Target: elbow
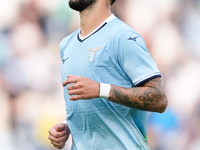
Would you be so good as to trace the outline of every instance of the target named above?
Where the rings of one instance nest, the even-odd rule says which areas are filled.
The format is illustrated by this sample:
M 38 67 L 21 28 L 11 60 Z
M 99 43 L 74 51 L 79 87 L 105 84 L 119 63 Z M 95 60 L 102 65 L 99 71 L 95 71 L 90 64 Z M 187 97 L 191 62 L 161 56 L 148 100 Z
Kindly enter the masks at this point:
M 166 109 L 167 108 L 167 104 L 162 104 L 158 110 L 157 112 L 159 113 L 163 113 Z
M 166 110 L 167 106 L 168 105 L 166 96 L 165 96 L 160 100 L 158 109 L 157 110 L 158 113 L 162 113 Z

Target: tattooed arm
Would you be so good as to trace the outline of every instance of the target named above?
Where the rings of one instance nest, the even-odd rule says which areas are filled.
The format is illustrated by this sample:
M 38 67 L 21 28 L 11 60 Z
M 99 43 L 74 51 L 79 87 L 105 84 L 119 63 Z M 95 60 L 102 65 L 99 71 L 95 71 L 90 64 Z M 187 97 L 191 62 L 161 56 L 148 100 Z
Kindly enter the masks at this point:
M 161 84 L 161 79 L 159 78 L 155 78 L 151 80 L 138 87 L 130 88 L 128 89 L 117 86 L 111 86 L 111 89 L 108 100 L 119 104 L 134 108 L 147 111 L 160 112 L 160 113 L 164 112 L 167 106 L 167 99 L 165 93 Z
M 159 78 L 155 78 L 151 80 L 138 87 L 128 88 L 124 88 L 117 86 L 111 85 L 111 89 L 108 100 L 116 103 L 130 107 L 139 109 L 141 110 L 158 112 L 163 113 L 167 106 L 167 99 L 164 91 L 161 84 L 161 79 Z M 63 82 L 63 86 L 67 85 L 68 92 L 70 96 L 70 100 L 74 101 L 82 99 L 87 99 L 98 98 L 99 96 L 99 83 L 96 82 L 90 79 L 85 77 L 75 76 L 68 75 L 66 80 Z

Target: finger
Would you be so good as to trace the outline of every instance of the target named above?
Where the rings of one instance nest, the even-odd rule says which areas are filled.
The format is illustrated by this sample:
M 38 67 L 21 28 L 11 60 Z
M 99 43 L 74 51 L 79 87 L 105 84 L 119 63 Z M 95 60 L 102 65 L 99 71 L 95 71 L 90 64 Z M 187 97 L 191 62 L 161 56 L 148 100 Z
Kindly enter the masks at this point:
M 72 95 L 69 99 L 73 101 L 80 100 L 80 99 L 84 99 L 85 98 L 81 95 L 74 95 L 73 97 Z
M 67 75 L 67 79 L 68 78 L 78 77 L 76 75 Z
M 63 149 L 65 145 L 61 147 L 55 146 L 54 147 L 59 150 L 63 150 Z
M 49 140 L 56 143 L 66 142 L 69 136 L 70 135 L 65 134 L 65 136 L 58 138 L 56 138 L 50 135 L 48 137 Z
M 80 87 L 75 83 L 67 86 L 68 91 L 71 90 L 78 89 Z
M 60 149 L 64 148 L 65 144 L 64 142 L 60 143 L 51 142 L 51 143 L 55 148 Z
M 61 124 L 56 125 L 56 128 L 57 132 L 60 132 L 65 129 L 65 124 L 63 123 L 59 123 Z
M 58 143 L 51 141 L 51 144 L 55 145 L 53 146 L 59 148 L 60 149 L 64 147 L 65 143 L 65 142 Z
M 83 94 L 82 90 L 78 89 L 74 89 L 76 90 L 72 90 L 68 91 L 68 93 L 70 96 L 79 95 Z
M 63 82 L 63 86 L 67 86 L 65 85 L 72 83 L 76 83 L 78 81 L 78 77 L 74 77 L 72 78 L 68 78 Z
M 54 146 L 57 150 L 58 149 L 62 150 L 64 147 L 62 148 Z
M 66 131 L 65 130 L 60 132 L 57 132 L 56 130 L 52 130 L 54 131 L 49 132 L 50 135 L 56 138 L 58 138 L 63 137 L 66 133 Z

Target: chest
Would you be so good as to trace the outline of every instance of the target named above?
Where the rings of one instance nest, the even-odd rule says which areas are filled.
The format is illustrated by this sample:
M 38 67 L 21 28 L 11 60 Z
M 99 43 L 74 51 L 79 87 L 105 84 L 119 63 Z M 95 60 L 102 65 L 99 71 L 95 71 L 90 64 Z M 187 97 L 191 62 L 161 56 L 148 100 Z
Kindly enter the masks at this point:
M 82 42 L 74 41 L 64 48 L 66 49 L 63 50 L 62 67 L 62 72 L 71 72 L 73 73 L 79 70 L 82 71 L 86 71 L 95 68 L 99 68 L 97 69 L 103 68 L 112 67 L 117 65 L 117 61 L 115 58 L 112 45 L 109 45 L 109 43 L 100 41 L 95 41 L 91 40 L 80 43 Z
M 67 79 L 67 75 L 74 75 L 87 77 L 97 82 L 109 83 L 112 84 L 112 83 L 116 85 L 116 83 L 120 85 L 126 84 L 126 85 L 131 83 L 125 72 L 123 70 L 118 61 L 118 59 L 116 53 L 116 46 L 108 36 L 96 36 L 96 38 L 92 38 L 88 39 L 82 42 L 80 42 L 76 39 L 71 42 L 63 49 L 62 58 L 62 82 Z

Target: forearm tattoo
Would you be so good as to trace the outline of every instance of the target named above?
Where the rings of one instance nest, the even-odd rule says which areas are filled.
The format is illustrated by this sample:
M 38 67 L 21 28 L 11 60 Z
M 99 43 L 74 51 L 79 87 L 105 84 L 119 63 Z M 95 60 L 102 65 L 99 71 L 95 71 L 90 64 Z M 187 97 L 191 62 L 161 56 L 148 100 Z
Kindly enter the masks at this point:
M 120 87 L 116 86 L 112 86 L 108 100 L 120 104 L 130 107 L 135 108 L 142 110 L 150 111 L 161 112 L 163 111 L 163 108 L 165 110 L 167 103 L 167 99 L 165 95 L 165 93 L 161 84 L 161 82 L 160 78 L 155 78 L 145 83 L 139 87 L 135 87 L 133 88 L 127 89 Z

